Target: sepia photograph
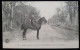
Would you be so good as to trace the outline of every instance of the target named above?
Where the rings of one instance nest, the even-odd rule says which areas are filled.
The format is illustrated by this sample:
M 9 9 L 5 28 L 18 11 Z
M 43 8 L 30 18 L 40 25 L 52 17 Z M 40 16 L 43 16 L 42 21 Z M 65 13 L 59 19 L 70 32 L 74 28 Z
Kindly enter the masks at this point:
M 79 48 L 79 22 L 78 24 L 79 19 L 77 18 L 79 18 L 78 7 L 78 1 L 2 1 L 2 44 L 3 42 L 2 47 L 5 48 L 27 48 L 25 49 L 30 48 L 54 48 L 52 49 L 57 48 Z

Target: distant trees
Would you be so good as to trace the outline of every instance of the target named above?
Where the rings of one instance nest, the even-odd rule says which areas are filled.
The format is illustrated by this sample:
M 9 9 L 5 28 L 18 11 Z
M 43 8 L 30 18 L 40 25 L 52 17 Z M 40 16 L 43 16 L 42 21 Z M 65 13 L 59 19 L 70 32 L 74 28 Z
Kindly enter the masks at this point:
M 70 21 L 72 22 L 74 20 L 72 19 L 76 17 L 76 14 L 78 17 L 78 1 L 68 1 L 66 2 L 67 6 L 66 4 L 66 9 L 70 17 Z
M 39 13 L 36 9 L 36 8 L 33 7 L 29 5 L 25 5 L 25 2 L 21 1 L 5 1 L 3 2 L 2 3 L 2 20 L 3 32 L 5 30 L 9 30 L 10 29 L 19 27 L 24 21 L 25 21 L 29 20 L 33 13 L 34 17 L 35 15 L 35 19 L 36 19 L 40 18 Z M 28 21 L 28 22 L 29 22 L 30 21 Z
M 66 4 L 63 8 L 59 8 L 55 9 L 57 10 L 57 12 L 52 18 L 48 20 L 50 25 L 51 21 L 52 23 L 54 25 L 53 23 L 56 23 L 56 25 L 61 25 L 60 26 L 64 25 L 64 27 L 69 27 L 70 25 L 71 28 L 76 27 L 78 27 L 78 1 L 65 1 L 65 5 Z M 54 20 L 51 20 L 52 19 Z M 53 21 L 54 22 L 52 22 L 52 21 Z M 56 21 L 57 22 L 55 22 L 55 21 Z M 61 24 L 59 24 L 59 23 L 60 23 Z

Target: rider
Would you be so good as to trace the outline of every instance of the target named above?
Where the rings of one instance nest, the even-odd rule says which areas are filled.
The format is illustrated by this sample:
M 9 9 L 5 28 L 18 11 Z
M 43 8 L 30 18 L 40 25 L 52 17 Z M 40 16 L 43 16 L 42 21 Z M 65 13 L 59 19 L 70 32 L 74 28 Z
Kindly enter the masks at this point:
M 31 23 L 33 26 L 36 21 L 34 17 L 34 13 L 31 18 Z

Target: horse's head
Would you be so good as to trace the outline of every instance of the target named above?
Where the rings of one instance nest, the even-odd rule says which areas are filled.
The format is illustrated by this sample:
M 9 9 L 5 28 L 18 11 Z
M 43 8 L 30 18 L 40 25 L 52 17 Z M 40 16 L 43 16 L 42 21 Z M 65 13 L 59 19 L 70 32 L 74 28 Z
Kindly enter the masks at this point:
M 45 23 L 47 23 L 47 19 L 46 21 L 45 17 L 42 17 L 42 21 Z
M 46 21 L 45 17 L 43 17 L 39 19 L 38 22 L 40 24 L 47 23 L 47 19 Z

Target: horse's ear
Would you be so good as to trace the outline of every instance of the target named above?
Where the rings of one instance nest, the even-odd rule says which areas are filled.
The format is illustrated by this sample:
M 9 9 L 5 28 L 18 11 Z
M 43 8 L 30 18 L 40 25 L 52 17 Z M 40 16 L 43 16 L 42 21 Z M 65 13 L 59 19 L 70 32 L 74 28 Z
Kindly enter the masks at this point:
M 46 17 L 41 17 L 44 18 Z

